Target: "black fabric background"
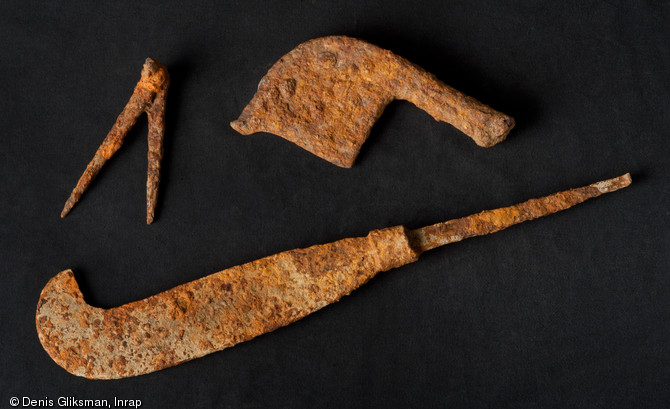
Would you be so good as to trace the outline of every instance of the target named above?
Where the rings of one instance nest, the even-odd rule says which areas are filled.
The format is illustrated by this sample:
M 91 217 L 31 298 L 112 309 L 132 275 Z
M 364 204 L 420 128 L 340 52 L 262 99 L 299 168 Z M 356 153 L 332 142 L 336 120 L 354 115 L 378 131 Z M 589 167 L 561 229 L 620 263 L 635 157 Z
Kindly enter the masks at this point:
M 141 399 L 144 407 L 296 408 L 363 407 L 661 408 L 670 406 L 670 204 L 668 131 L 670 127 L 670 7 L 667 2 L 569 1 L 500 2 L 499 1 L 406 1 L 183 2 L 118 1 L 96 6 L 84 1 L 56 2 L 4 1 L 0 4 L 0 289 L 2 328 L 0 339 L 0 406 L 9 407 L 9 397 L 100 399 Z M 560 214 L 430 252 L 414 264 L 382 274 L 347 298 L 294 324 L 235 347 L 160 372 L 118 381 L 93 381 L 69 375 L 44 353 L 34 329 L 35 308 L 42 286 L 61 269 L 72 268 L 89 304 L 107 308 L 143 298 L 213 272 L 285 250 L 366 234 L 369 230 L 400 224 L 413 228 L 624 174 L 633 174 L 634 185 Z M 249 101 L 266 70 L 283 55 L 307 39 L 335 34 L 359 37 L 404 56 L 460 90 L 516 118 L 517 125 L 506 142 L 489 149 L 478 148 L 469 138 L 406 102 L 392 102 L 374 128 L 353 169 L 339 169 L 273 134 L 239 135 L 228 126 Z M 64 202 L 132 92 L 146 56 L 162 60 L 171 71 L 164 164 L 156 222 L 145 226 L 146 118 L 142 119 L 66 220 L 58 218 Z

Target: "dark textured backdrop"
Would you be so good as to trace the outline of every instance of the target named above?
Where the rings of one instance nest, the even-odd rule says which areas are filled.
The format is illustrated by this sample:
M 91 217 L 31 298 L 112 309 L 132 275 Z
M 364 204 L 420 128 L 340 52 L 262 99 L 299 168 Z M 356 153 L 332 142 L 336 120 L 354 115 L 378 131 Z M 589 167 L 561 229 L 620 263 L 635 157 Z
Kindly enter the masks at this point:
M 0 341 L 0 407 L 8 406 L 10 397 L 99 399 L 140 398 L 144 407 L 300 408 L 361 407 L 661 408 L 670 406 L 670 205 L 668 132 L 670 128 L 670 5 L 663 1 L 630 2 L 364 1 L 262 3 L 239 1 L 203 3 L 118 1 L 100 7 L 84 1 L 56 2 L 3 1 L 0 5 L 0 290 L 2 326 Z M 633 173 L 634 186 L 557 215 L 428 253 L 419 262 L 381 275 L 349 297 L 293 325 L 219 353 L 149 375 L 117 381 L 92 381 L 72 376 L 56 365 L 41 348 L 34 326 L 35 305 L 43 285 L 60 270 L 72 268 L 89 303 L 107 308 L 145 297 L 222 269 L 283 250 L 364 234 L 371 229 L 400 224 L 417 227 L 626 173 Z M 515 117 L 518 124 L 506 142 L 489 149 L 478 148 L 469 138 L 405 102 L 392 103 L 376 125 L 354 168 L 342 170 L 271 134 L 241 136 L 228 127 L 251 98 L 261 77 L 277 59 L 305 40 L 334 33 L 360 37 L 408 58 L 457 88 Z M 67 219 L 58 218 L 65 200 L 130 95 L 147 56 L 162 60 L 171 71 L 163 179 L 155 224 L 145 226 L 146 119 L 142 119 Z

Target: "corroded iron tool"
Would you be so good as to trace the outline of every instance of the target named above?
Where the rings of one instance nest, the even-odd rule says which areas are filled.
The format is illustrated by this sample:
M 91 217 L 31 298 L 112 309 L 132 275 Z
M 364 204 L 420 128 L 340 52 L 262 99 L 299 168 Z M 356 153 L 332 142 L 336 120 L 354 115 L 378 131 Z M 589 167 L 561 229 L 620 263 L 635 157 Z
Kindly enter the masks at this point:
M 41 293 L 36 312 L 37 331 L 42 345 L 55 362 L 73 374 L 89 378 L 104 379 L 120 378 L 149 373 L 221 350 L 291 323 L 347 295 L 380 272 L 416 261 L 422 252 L 470 237 L 492 233 L 516 224 L 563 210 L 589 199 L 627 186 L 631 183 L 630 174 L 517 204 L 413 230 L 400 226 L 371 231 L 366 237 L 344 239 L 332 243 L 288 251 L 224 270 L 147 298 L 114 308 L 104 309 L 91 306 L 85 302 L 71 270 L 65 270 L 50 280 Z
M 246 135 L 258 132 L 266 132 L 278 135 L 338 166 L 348 168 L 352 166 L 373 125 L 393 99 L 408 100 L 437 120 L 449 123 L 469 136 L 480 146 L 489 147 L 504 140 L 514 125 L 514 119 L 450 87 L 419 67 L 389 51 L 361 40 L 342 36 L 331 36 L 310 40 L 300 45 L 277 61 L 259 83 L 257 92 L 238 118 L 230 124 L 237 131 Z
M 163 142 L 165 122 L 165 107 L 170 78 L 166 67 L 156 60 L 147 57 L 142 70 L 140 80 L 137 84 L 129 101 L 83 173 L 62 210 L 61 217 L 64 218 L 78 201 L 106 162 L 118 151 L 128 133 L 142 113 L 146 111 L 148 118 L 148 161 L 147 184 L 147 224 L 152 223 L 156 206 L 160 176 L 160 170 L 163 153 Z

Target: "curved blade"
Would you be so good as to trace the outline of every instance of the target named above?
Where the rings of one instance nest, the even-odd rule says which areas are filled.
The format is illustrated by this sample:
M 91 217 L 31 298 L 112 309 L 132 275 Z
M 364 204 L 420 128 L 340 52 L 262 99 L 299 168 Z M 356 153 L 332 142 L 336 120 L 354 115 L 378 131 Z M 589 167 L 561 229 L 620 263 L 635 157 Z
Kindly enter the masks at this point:
M 260 82 L 256 94 L 236 121 L 231 122 L 231 127 L 245 135 L 257 132 L 267 132 L 283 137 L 333 164 L 347 168 L 352 166 L 373 125 L 390 102 L 395 99 L 408 100 L 437 120 L 448 122 L 469 136 L 480 146 L 489 147 L 503 140 L 514 125 L 514 119 L 501 113 L 445 84 L 419 67 L 391 52 L 361 40 L 342 36 L 330 36 L 311 40 L 300 45 L 277 61 Z
M 49 281 L 41 293 L 36 315 L 37 331 L 42 345 L 56 363 L 75 375 L 101 379 L 121 378 L 152 372 L 223 349 L 293 322 L 347 295 L 378 273 L 416 261 L 421 252 L 469 237 L 491 233 L 519 223 L 563 210 L 589 199 L 628 186 L 631 182 L 629 174 L 620 177 L 530 200 L 513 206 L 481 212 L 474 215 L 410 231 L 401 226 L 372 231 L 366 237 L 345 239 L 327 244 L 284 252 L 210 275 L 145 299 L 110 309 L 95 308 L 85 302 L 71 270 L 63 271 Z
M 63 271 L 50 280 L 41 293 L 36 316 L 37 331 L 42 345 L 54 361 L 72 374 L 97 379 L 121 378 L 152 372 L 221 350 L 293 322 L 345 296 L 378 273 L 416 260 L 419 255 L 410 247 L 403 226 L 372 231 L 367 237 L 345 239 L 333 243 L 288 251 L 228 269 L 182 285 L 145 299 L 110 309 L 94 308 L 85 302 L 71 270 Z

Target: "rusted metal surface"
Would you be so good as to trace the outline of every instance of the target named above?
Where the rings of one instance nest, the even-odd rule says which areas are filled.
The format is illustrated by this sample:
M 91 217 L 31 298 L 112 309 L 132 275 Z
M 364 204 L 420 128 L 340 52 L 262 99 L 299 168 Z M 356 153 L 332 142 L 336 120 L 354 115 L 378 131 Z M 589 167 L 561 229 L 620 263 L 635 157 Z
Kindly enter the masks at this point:
M 632 180 L 630 174 L 626 174 L 619 177 L 602 181 L 589 185 L 557 193 L 537 199 L 531 199 L 525 202 L 511 206 L 492 210 L 488 210 L 472 215 L 425 227 L 410 232 L 411 241 L 414 248 L 421 252 L 471 237 L 484 235 L 496 232 L 516 224 L 531 220 L 566 209 L 592 198 L 629 186 Z
M 266 132 L 278 135 L 336 165 L 347 168 L 352 166 L 373 125 L 394 98 L 410 101 L 439 121 L 448 122 L 469 136 L 480 146 L 489 147 L 504 140 L 514 125 L 513 118 L 497 111 L 439 81 L 431 74 L 401 57 L 364 41 L 343 36 L 332 36 L 311 40 L 302 44 L 281 58 L 260 81 L 258 91 L 237 120 L 230 123 L 234 129 L 246 135 L 258 132 Z
M 403 227 L 396 227 L 371 232 L 367 237 L 346 239 L 332 243 L 284 252 L 225 270 L 145 299 L 107 310 L 93 307 L 85 303 L 70 269 L 62 272 L 48 283 L 42 292 L 37 310 L 36 323 L 40 340 L 45 349 L 58 364 L 75 375 L 101 379 L 121 378 L 155 371 L 217 351 L 291 323 L 339 299 L 367 281 L 377 273 L 414 261 L 417 255 L 409 245 Z
M 163 152 L 163 142 L 165 123 L 165 107 L 170 78 L 166 67 L 157 60 L 147 58 L 142 69 L 141 78 L 134 90 L 132 96 L 85 170 L 64 206 L 61 217 L 65 217 L 79 200 L 103 166 L 120 148 L 127 134 L 142 113 L 146 111 L 148 118 L 148 161 L 147 184 L 147 225 L 153 222 L 160 178 L 160 169 Z
M 345 239 L 328 244 L 284 252 L 210 275 L 145 299 L 110 309 L 94 308 L 85 302 L 71 270 L 63 271 L 50 280 L 42 291 L 37 307 L 36 324 L 40 342 L 54 361 L 71 373 L 89 378 L 104 379 L 128 377 L 152 372 L 221 350 L 293 322 L 347 295 L 380 272 L 416 261 L 421 252 L 468 237 L 491 233 L 518 223 L 566 209 L 585 200 L 630 185 L 630 175 L 528 201 L 514 206 L 482 212 L 471 216 L 411 231 L 401 226 L 372 231 L 367 237 Z

